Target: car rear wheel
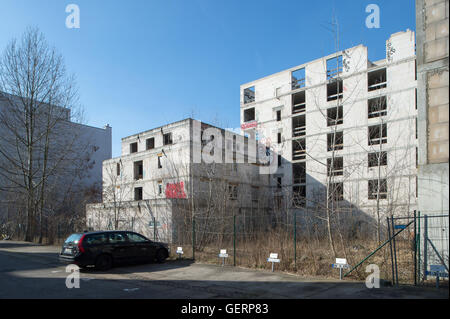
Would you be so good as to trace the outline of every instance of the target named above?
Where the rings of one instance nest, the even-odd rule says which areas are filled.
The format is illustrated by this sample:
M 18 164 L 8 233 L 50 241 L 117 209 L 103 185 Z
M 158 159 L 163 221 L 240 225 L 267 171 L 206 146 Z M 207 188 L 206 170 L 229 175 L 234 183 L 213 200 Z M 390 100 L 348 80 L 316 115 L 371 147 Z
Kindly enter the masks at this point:
M 107 255 L 100 255 L 97 259 L 95 264 L 95 268 L 101 270 L 107 270 L 111 268 L 113 264 L 113 261 L 111 256 Z
M 159 263 L 163 263 L 167 257 L 167 254 L 165 250 L 163 249 L 159 249 L 157 252 L 156 257 L 156 261 Z

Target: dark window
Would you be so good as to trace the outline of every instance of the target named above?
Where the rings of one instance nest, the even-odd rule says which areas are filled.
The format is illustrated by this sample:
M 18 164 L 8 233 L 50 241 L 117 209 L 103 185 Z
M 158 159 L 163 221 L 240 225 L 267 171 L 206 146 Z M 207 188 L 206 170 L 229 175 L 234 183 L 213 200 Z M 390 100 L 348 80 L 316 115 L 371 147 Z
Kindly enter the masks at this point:
M 94 234 L 86 236 L 87 237 L 83 240 L 83 244 L 85 243 L 88 245 L 94 245 L 107 243 L 108 239 L 108 237 L 106 233 L 102 233 L 100 234 Z
M 378 125 L 370 126 L 368 128 L 368 136 L 369 134 L 368 143 L 370 145 L 376 145 L 383 144 L 387 143 L 387 128 L 386 124 L 380 124 L 382 125 Z
M 144 237 L 135 233 L 131 233 L 129 232 L 128 231 L 127 236 L 130 242 L 147 242 L 148 240 Z
M 115 244 L 116 243 L 120 243 L 127 242 L 127 238 L 126 238 L 125 234 L 121 233 L 108 233 L 109 241 L 109 243 Z
M 277 121 L 281 121 L 281 110 L 278 110 L 276 113 Z
M 146 149 L 149 150 L 153 149 L 155 146 L 155 141 L 154 137 L 147 139 L 146 142 Z
M 293 203 L 292 201 L 293 206 L 298 207 L 304 207 L 306 203 L 306 186 L 293 186 L 293 194 L 292 192 L 293 199 L 292 197 Z
M 368 100 L 368 118 L 373 118 L 387 115 L 387 101 L 386 96 L 382 96 L 384 97 L 379 97 Z
M 379 161 L 381 167 L 387 165 L 387 152 L 383 152 L 379 152 L 369 153 L 368 156 L 368 167 L 377 167 Z
M 292 95 L 292 114 L 300 113 L 305 111 L 306 109 L 305 95 L 305 91 L 303 91 Z
M 293 137 L 295 137 L 304 136 L 306 133 L 306 119 L 305 115 L 301 115 L 292 118 L 292 123 Z
M 335 132 L 327 134 L 327 151 L 340 150 L 342 150 L 344 147 L 344 143 L 343 139 L 344 139 L 342 130 L 341 132 Z
M 121 172 L 121 170 L 120 163 L 117 163 L 116 166 L 116 172 L 117 176 L 120 176 Z
M 377 199 L 378 189 L 378 183 L 380 184 L 379 193 L 379 199 L 386 199 L 387 197 L 387 184 L 386 179 L 380 179 L 380 181 L 376 180 L 369 180 L 368 183 L 368 199 Z
M 340 107 L 334 107 L 327 109 L 327 126 L 330 126 L 343 124 L 343 106 L 338 106 Z
M 332 101 L 336 100 L 344 98 L 343 97 L 343 81 L 339 79 L 339 80 L 336 79 L 331 81 L 331 82 L 327 84 L 327 101 Z
M 244 110 L 244 122 L 248 122 L 256 120 L 255 119 L 255 108 L 252 108 Z
M 282 178 L 281 177 L 277 177 L 277 188 L 280 189 L 282 188 Z
M 134 189 L 134 200 L 142 200 L 143 198 L 143 189 L 142 187 L 138 187 Z
M 343 157 L 335 157 L 334 159 L 332 158 L 328 158 L 327 161 L 327 175 L 330 176 L 339 176 L 343 175 Z
M 161 169 L 162 168 L 161 157 L 163 156 L 159 155 L 158 156 L 158 169 Z
M 163 145 L 171 145 L 173 143 L 172 140 L 172 133 L 167 133 L 163 135 Z
M 229 184 L 228 188 L 229 192 L 229 199 L 234 200 L 236 200 L 238 196 L 238 186 L 233 184 Z
M 282 165 L 282 156 L 280 155 L 278 155 L 278 167 L 281 167 Z
M 343 68 L 343 62 L 342 55 L 329 59 L 326 61 L 327 67 L 327 80 L 338 78 L 342 72 Z
M 373 71 L 368 73 L 368 91 L 372 91 L 384 88 L 386 88 L 387 77 L 386 74 L 386 69 L 384 68 L 382 69 Z
M 330 183 L 329 186 L 329 190 L 330 198 L 332 198 L 334 202 L 335 201 L 341 201 L 344 199 L 343 196 L 343 184 L 342 182 L 340 183 Z
M 255 101 L 255 87 L 254 86 L 244 89 L 244 104 L 251 103 Z
M 306 162 L 303 162 L 299 163 L 294 163 L 292 164 L 293 172 L 293 184 L 305 184 L 306 182 Z
M 136 153 L 138 150 L 138 145 L 136 141 L 135 143 L 131 143 L 130 146 L 130 153 Z
M 134 178 L 135 180 L 139 180 L 143 178 L 143 161 L 136 161 L 138 162 L 134 162 Z
M 278 133 L 277 136 L 277 140 L 278 144 L 282 143 L 282 137 L 281 133 Z
M 298 140 L 294 140 L 292 141 L 293 153 L 293 160 L 302 160 L 306 158 L 306 140 L 304 139 L 300 139 Z

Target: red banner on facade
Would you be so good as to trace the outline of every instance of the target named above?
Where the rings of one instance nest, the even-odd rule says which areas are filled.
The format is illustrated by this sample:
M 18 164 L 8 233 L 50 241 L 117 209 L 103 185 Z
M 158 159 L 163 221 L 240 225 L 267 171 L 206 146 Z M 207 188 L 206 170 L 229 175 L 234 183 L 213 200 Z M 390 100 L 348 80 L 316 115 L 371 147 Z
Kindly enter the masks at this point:
M 184 184 L 182 180 L 181 182 L 177 183 L 167 183 L 166 186 L 165 195 L 166 193 L 166 198 L 174 198 L 172 199 L 181 198 L 186 198 L 186 195 L 184 191 Z

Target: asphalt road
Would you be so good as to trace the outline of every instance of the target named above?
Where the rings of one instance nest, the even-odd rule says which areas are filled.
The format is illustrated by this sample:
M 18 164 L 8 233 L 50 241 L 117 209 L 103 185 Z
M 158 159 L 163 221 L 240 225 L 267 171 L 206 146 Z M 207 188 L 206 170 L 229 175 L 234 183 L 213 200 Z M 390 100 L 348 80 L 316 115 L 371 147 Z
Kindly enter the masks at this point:
M 236 267 L 222 267 L 218 265 L 198 264 L 188 260 L 168 261 L 163 264 L 146 264 L 117 267 L 105 272 L 90 270 L 80 272 L 80 288 L 66 288 L 66 279 L 69 274 L 66 270 L 66 265 L 60 264 L 57 259 L 59 247 L 34 245 L 22 242 L 0 241 L 0 298 L 90 298 L 113 298 L 191 299 L 202 298 L 206 299 L 225 298 L 243 299 L 254 298 L 300 299 L 305 298 L 361 298 L 365 299 L 388 298 L 448 298 L 448 288 L 437 289 L 433 288 L 420 288 L 403 286 L 398 288 L 384 287 L 377 289 L 368 289 L 363 282 L 348 281 L 310 280 L 283 273 L 250 270 Z

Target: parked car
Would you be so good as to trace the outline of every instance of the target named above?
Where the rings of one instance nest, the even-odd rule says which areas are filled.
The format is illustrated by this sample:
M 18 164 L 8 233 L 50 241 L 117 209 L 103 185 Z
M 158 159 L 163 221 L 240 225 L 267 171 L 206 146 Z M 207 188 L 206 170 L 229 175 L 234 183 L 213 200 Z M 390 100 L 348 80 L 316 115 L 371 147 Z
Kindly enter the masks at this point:
M 65 240 L 59 255 L 59 260 L 65 263 L 70 263 L 75 264 L 82 268 L 93 265 L 98 269 L 102 270 L 106 270 L 120 263 L 137 262 L 147 262 L 151 261 L 164 262 L 169 255 L 169 249 L 167 244 L 152 241 L 140 234 L 128 231 L 98 231 L 94 232 L 74 233 Z

